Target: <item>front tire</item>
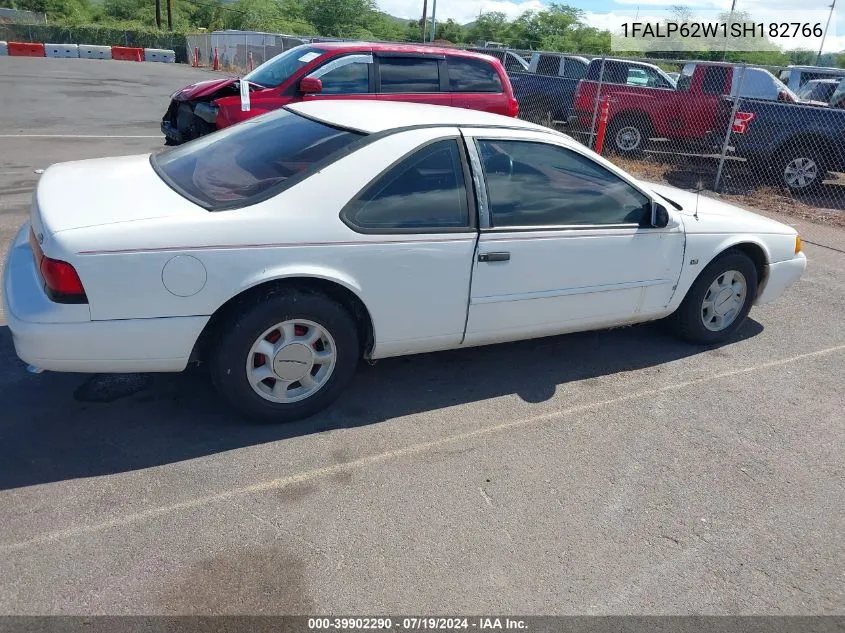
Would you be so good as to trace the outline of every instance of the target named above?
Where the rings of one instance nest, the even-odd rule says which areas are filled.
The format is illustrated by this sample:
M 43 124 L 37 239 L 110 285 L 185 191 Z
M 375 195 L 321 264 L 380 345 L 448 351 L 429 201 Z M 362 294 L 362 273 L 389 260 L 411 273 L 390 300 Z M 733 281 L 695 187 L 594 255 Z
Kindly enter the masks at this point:
M 695 281 L 678 309 L 672 316 L 675 328 L 680 336 L 690 342 L 707 345 L 721 343 L 731 338 L 745 321 L 757 294 L 758 277 L 755 265 L 747 255 L 737 250 L 729 250 L 719 256 L 706 267 Z
M 289 422 L 308 417 L 328 407 L 340 394 L 353 375 L 360 353 L 358 334 L 354 320 L 343 307 L 323 295 L 293 291 L 265 296 L 222 324 L 217 348 L 210 364 L 212 380 L 219 395 L 231 406 L 248 417 L 265 422 Z

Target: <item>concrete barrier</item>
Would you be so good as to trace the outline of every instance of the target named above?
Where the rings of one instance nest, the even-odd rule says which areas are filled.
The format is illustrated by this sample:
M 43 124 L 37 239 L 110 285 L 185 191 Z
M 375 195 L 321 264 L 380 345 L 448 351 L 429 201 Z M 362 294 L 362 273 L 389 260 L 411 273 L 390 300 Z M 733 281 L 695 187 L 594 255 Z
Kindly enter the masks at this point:
M 43 43 L 8 42 L 7 43 L 7 49 L 9 57 L 10 56 L 45 57 L 45 48 Z
M 135 61 L 140 62 L 144 61 L 144 48 L 113 46 L 111 46 L 112 59 L 126 61 Z
M 175 51 L 172 50 L 144 48 L 144 61 L 149 62 L 154 62 L 175 63 Z
M 86 45 L 81 44 L 79 47 L 79 57 L 85 59 L 112 59 L 112 52 L 110 46 Z
M 0 56 L 4 56 L 8 55 L 7 44 L 5 41 L 0 41 Z
M 79 47 L 74 44 L 56 44 L 44 43 L 45 51 L 45 56 L 55 58 L 79 58 Z

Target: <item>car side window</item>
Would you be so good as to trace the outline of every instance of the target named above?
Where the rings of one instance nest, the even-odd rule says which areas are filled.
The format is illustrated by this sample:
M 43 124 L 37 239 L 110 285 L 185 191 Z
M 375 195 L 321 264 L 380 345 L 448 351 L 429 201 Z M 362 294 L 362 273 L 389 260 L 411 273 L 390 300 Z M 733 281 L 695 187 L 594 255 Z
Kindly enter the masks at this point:
M 560 58 L 555 56 L 545 55 L 540 55 L 537 66 L 536 74 L 551 76 L 558 76 L 560 67 Z
M 527 227 L 587 225 L 643 224 L 650 219 L 651 199 L 596 162 L 572 150 L 542 142 L 503 140 L 478 140 L 486 184 L 492 227 Z
M 394 94 L 401 93 L 431 93 L 440 91 L 439 65 L 437 59 L 431 58 L 399 57 L 383 57 L 379 59 L 380 92 Z
M 463 166 L 457 139 L 448 139 L 429 144 L 403 159 L 369 185 L 344 208 L 341 217 L 351 227 L 362 232 L 413 232 L 420 233 L 469 228 L 470 220 Z
M 581 79 L 585 77 L 587 65 L 577 60 L 566 59 L 564 69 L 564 77 L 572 79 Z
M 464 58 L 450 57 L 447 62 L 450 84 L 450 91 L 455 92 L 500 93 L 504 90 L 499 76 L 495 69 L 488 63 L 481 60 Z
M 370 79 L 373 61 L 371 55 L 349 55 L 331 61 L 314 71 L 310 76 L 321 80 L 323 85 L 322 94 L 367 94 L 370 90 Z
M 704 94 L 717 95 L 724 94 L 726 87 L 729 68 L 725 66 L 710 66 L 706 68 L 703 80 L 702 90 Z

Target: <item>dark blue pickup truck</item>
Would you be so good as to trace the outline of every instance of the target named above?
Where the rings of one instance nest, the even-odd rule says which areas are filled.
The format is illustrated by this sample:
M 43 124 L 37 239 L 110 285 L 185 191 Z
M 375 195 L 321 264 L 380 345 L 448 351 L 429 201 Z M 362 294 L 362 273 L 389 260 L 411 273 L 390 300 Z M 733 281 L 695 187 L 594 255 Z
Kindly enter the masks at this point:
M 752 167 L 769 172 L 779 183 L 795 193 L 817 190 L 821 185 L 827 173 L 845 171 L 845 110 L 835 106 L 787 104 L 753 99 L 743 99 L 738 106 L 733 122 L 729 147 L 733 147 L 732 154 L 746 159 Z M 725 124 L 730 117 L 728 108 Z
M 515 96 L 519 104 L 521 118 L 544 124 L 551 121 L 567 123 L 573 106 L 575 91 L 579 82 L 585 75 L 589 61 L 585 58 L 576 56 L 544 53 L 533 53 L 527 72 L 508 72 Z

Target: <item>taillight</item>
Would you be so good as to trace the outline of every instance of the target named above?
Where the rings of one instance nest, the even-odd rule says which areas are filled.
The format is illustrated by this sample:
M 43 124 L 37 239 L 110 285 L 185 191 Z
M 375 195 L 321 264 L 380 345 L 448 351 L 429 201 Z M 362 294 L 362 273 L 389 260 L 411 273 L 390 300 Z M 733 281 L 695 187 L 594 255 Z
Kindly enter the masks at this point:
M 81 281 L 76 271 L 72 265 L 66 262 L 50 258 L 44 255 L 33 231 L 31 229 L 29 239 L 36 265 L 44 282 L 46 295 L 52 300 L 59 303 L 87 303 L 87 297 Z
M 509 97 L 508 106 L 508 116 L 513 117 L 517 117 L 519 112 L 519 105 L 517 99 L 513 97 Z
M 732 133 L 742 134 L 745 133 L 750 123 L 755 118 L 755 113 L 736 112 L 732 126 Z

